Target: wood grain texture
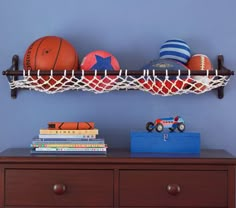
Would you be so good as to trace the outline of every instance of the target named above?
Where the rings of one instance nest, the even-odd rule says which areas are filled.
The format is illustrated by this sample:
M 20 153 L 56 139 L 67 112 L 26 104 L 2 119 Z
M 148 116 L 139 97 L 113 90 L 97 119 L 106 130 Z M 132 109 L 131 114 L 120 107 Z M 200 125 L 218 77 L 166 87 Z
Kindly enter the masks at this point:
M 47 208 L 62 207 L 80 207 L 93 208 L 98 207 L 102 208 L 119 207 L 140 207 L 170 207 L 195 208 L 199 207 L 216 208 L 235 208 L 235 177 L 236 158 L 223 150 L 203 150 L 200 155 L 146 154 L 132 154 L 126 150 L 110 150 L 106 156 L 102 156 L 50 155 L 31 156 L 28 149 L 19 149 L 8 149 L 0 154 L 0 208 L 32 208 L 43 207 Z M 59 191 L 60 195 L 54 192 L 55 185 Z

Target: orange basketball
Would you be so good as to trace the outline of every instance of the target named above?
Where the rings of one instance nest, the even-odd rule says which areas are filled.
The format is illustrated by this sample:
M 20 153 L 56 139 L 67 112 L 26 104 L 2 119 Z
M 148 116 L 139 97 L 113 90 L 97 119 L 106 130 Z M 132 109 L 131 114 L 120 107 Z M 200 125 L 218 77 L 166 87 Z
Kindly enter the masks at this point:
M 78 55 L 74 47 L 66 40 L 60 37 L 54 36 L 46 36 L 41 38 L 40 38 L 33 42 L 28 48 L 25 53 L 23 62 L 25 70 L 61 70 L 73 70 L 71 69 L 77 70 L 79 64 Z M 55 80 L 59 80 L 62 76 L 54 76 Z M 49 76 L 42 76 L 45 80 L 49 79 Z M 53 81 L 50 80 L 50 84 L 54 84 Z
M 206 55 L 200 54 L 194 54 L 189 60 L 187 64 L 187 67 L 191 70 L 213 70 L 212 64 L 210 60 Z M 195 82 L 193 83 L 194 87 L 193 91 L 199 92 L 204 91 L 207 87 L 210 81 L 211 76 L 198 76 L 194 75 L 196 76 L 191 76 L 194 80 Z

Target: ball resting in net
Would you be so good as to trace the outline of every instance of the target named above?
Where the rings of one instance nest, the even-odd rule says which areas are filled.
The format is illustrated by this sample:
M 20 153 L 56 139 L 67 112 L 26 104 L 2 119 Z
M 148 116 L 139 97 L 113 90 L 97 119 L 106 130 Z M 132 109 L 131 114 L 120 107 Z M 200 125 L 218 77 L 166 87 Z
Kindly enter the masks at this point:
M 95 93 L 102 93 L 121 90 L 138 90 L 147 92 L 153 95 L 169 96 L 176 95 L 193 93 L 198 94 L 204 93 L 213 89 L 224 86 L 228 83 L 230 76 L 218 75 L 218 70 L 214 70 L 215 75 L 208 75 L 208 71 L 206 75 L 192 75 L 190 70 L 188 71 L 188 75 L 182 76 L 180 70 L 174 78 L 168 74 L 168 70 L 166 70 L 164 75 L 160 76 L 156 75 L 154 70 L 143 70 L 142 75 L 130 75 L 127 70 L 121 70 L 115 75 L 109 76 L 105 69 L 103 77 L 97 75 L 97 70 L 95 70 L 93 75 L 85 75 L 83 70 L 81 76 L 75 75 L 73 69 L 70 75 L 67 70 L 64 70 L 64 75 L 60 76 L 60 79 L 53 74 L 53 70 L 51 70 L 51 75 L 46 78 L 40 75 L 40 70 L 38 70 L 36 75 L 31 75 L 29 70 L 27 73 L 24 71 L 22 79 L 16 80 L 9 80 L 10 89 L 23 88 L 52 94 L 69 90 L 74 90 L 87 91 Z

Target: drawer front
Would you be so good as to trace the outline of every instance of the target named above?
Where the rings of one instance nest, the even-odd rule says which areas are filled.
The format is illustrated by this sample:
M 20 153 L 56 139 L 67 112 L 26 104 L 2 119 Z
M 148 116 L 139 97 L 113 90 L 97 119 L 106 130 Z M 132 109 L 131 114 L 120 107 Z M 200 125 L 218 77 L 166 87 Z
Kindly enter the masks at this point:
M 141 206 L 145 207 L 152 206 L 177 206 L 182 207 L 186 206 L 201 207 L 227 207 L 227 171 L 156 171 L 144 170 L 142 171 L 124 170 L 120 172 L 120 206 L 131 206 L 136 207 Z
M 16 170 L 7 169 L 5 175 L 5 205 L 10 206 L 58 206 L 58 207 L 62 206 L 66 207 L 73 206 L 102 206 L 113 207 L 113 170 Z

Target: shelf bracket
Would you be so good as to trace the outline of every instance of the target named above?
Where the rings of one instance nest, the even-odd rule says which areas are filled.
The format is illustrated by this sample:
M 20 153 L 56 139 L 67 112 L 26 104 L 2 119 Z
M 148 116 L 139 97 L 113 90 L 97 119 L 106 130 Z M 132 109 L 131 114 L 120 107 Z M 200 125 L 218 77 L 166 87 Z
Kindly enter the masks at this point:
M 14 55 L 12 58 L 12 63 L 11 67 L 7 70 L 5 71 L 19 71 L 19 57 L 18 55 Z M 10 83 L 11 82 L 17 80 L 18 80 L 18 75 L 12 75 L 14 76 L 7 75 L 7 77 Z M 17 88 L 13 88 L 15 89 L 11 89 L 11 98 L 16 99 L 17 95 Z
M 223 70 L 224 68 L 224 59 L 223 55 L 218 55 L 218 70 Z M 224 86 L 220 86 L 222 87 L 217 88 L 218 94 L 218 98 L 221 99 L 224 97 Z

